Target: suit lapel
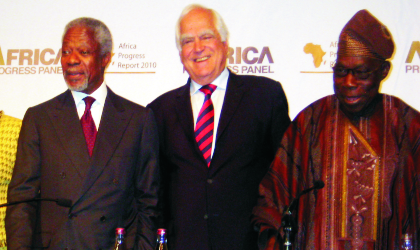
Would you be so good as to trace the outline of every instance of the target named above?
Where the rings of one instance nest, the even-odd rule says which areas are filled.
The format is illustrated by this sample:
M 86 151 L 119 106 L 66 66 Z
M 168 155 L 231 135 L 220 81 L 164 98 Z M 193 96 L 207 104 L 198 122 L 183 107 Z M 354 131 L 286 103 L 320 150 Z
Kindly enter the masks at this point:
M 217 131 L 216 140 L 216 144 L 219 137 L 222 136 L 227 126 L 230 122 L 239 105 L 244 93 L 246 89 L 243 83 L 239 78 L 239 77 L 229 71 L 229 76 L 227 88 L 224 100 L 220 117 Z
M 52 109 L 48 110 L 51 120 L 59 139 L 63 145 L 64 151 L 67 156 L 73 164 L 73 166 L 82 180 L 86 176 L 86 172 L 89 166 L 90 157 L 89 156 L 86 143 L 80 123 L 73 97 L 68 89 L 67 91 L 57 97 L 57 102 Z
M 178 90 L 176 97 L 175 111 L 178 118 L 178 120 L 182 127 L 187 138 L 191 143 L 196 153 L 201 158 L 204 165 L 206 166 L 206 162 L 201 152 L 195 139 L 194 130 L 194 121 L 191 102 L 190 89 L 191 79 L 189 79 L 186 85 L 185 85 Z
M 194 118 L 193 118 L 191 102 L 190 95 L 190 79 L 189 79 L 187 84 L 178 90 L 178 92 L 176 96 L 176 101 L 175 110 L 179 119 L 179 121 L 185 133 L 189 140 L 195 141 L 194 132 Z
M 79 194 L 78 198 L 82 197 L 84 194 L 93 184 L 98 178 L 113 155 L 127 127 L 132 116 L 132 112 L 126 110 L 120 101 L 119 97 L 116 95 L 108 88 L 108 92 L 104 107 L 98 132 L 92 157 L 90 166 L 82 187 Z
M 224 150 L 223 147 L 224 145 L 218 143 L 219 138 L 224 134 L 228 125 L 232 122 L 232 118 L 237 110 L 241 101 L 246 90 L 244 84 L 239 77 L 229 71 L 229 77 L 225 96 L 220 117 L 217 132 L 215 144 L 215 148 L 212 159 L 210 167 L 210 174 L 213 175 L 220 168 L 221 164 L 224 160 L 219 157 Z

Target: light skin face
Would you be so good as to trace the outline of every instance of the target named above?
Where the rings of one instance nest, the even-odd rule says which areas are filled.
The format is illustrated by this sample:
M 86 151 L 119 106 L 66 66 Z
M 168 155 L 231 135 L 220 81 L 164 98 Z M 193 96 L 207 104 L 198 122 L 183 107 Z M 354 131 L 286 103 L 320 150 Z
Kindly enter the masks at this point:
M 228 42 L 222 42 L 220 35 L 215 27 L 213 18 L 210 11 L 199 9 L 195 9 L 188 13 L 182 20 L 180 24 L 180 32 L 181 48 L 180 57 L 184 67 L 194 81 L 201 85 L 205 85 L 214 81 L 223 71 L 226 65 L 228 46 Z
M 366 109 L 379 92 L 380 83 L 388 74 L 390 68 L 390 64 L 391 63 L 364 57 L 338 57 L 336 63 L 335 67 L 356 70 L 364 72 L 372 72 L 367 79 L 357 79 L 350 71 L 345 77 L 339 77 L 334 74 L 334 90 L 344 112 L 348 114 L 355 114 Z
M 100 45 L 94 38 L 94 34 L 91 29 L 83 26 L 75 26 L 67 31 L 64 37 L 62 47 L 62 54 L 61 61 L 64 78 L 69 89 L 72 90 L 90 94 L 100 87 L 104 79 L 104 71 L 106 66 L 110 60 L 110 53 L 100 56 Z

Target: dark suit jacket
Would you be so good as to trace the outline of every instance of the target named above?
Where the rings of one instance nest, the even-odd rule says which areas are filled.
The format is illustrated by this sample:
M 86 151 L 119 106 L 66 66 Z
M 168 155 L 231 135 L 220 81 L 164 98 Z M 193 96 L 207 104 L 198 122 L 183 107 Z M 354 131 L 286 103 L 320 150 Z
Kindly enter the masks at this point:
M 158 142 L 156 126 L 152 111 L 116 95 L 109 88 L 92 157 L 90 158 L 72 95 L 69 90 L 58 96 L 42 104 L 28 109 L 25 115 L 18 144 L 17 159 L 8 193 L 8 202 L 38 197 L 45 198 L 61 198 L 73 200 L 71 208 L 61 207 L 51 202 L 27 203 L 8 207 L 6 217 L 7 244 L 9 250 L 45 247 L 49 249 L 111 249 L 115 241 L 115 227 L 126 227 L 126 242 L 129 248 L 144 249 L 153 249 L 155 242 L 155 221 L 159 177 L 158 166 Z
M 251 227 L 250 218 L 253 207 L 256 203 L 258 195 L 258 186 L 273 159 L 282 136 L 290 122 L 287 102 L 280 83 L 263 77 L 249 76 L 239 76 L 230 72 L 226 93 L 218 126 L 214 152 L 210 167 L 208 168 L 195 140 L 194 133 L 194 124 L 190 98 L 190 81 L 184 86 L 164 94 L 148 105 L 154 110 L 158 126 L 160 141 L 160 155 L 164 187 L 165 227 L 168 227 L 170 235 L 168 241 L 171 250 L 182 250 L 257 249 L 257 236 Z

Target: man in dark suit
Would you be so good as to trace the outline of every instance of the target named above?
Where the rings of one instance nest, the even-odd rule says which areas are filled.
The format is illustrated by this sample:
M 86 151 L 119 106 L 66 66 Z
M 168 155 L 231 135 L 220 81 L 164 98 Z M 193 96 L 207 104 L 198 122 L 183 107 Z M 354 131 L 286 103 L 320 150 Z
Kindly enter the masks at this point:
M 263 77 L 234 75 L 225 67 L 228 49 L 227 29 L 220 15 L 213 10 L 196 5 L 185 7 L 179 19 L 177 27 L 177 39 L 181 60 L 190 77 L 186 85 L 164 94 L 149 104 L 155 114 L 159 132 L 160 146 L 160 156 L 163 176 L 164 224 L 169 230 L 168 242 L 171 250 L 180 250 L 257 249 L 257 236 L 251 227 L 250 216 L 258 196 L 258 186 L 273 159 L 283 133 L 290 122 L 287 102 L 280 83 Z
M 63 38 L 61 63 L 64 77 L 69 90 L 46 102 L 28 109 L 25 115 L 18 145 L 17 159 L 8 193 L 8 202 L 37 198 L 55 198 L 72 200 L 72 204 L 69 208 L 46 202 L 31 202 L 8 207 L 6 217 L 7 244 L 9 249 L 111 249 L 115 241 L 115 229 L 120 226 L 126 229 L 125 243 L 128 249 L 153 249 L 155 242 L 155 220 L 159 179 L 158 164 L 158 141 L 156 125 L 152 111 L 131 102 L 113 93 L 104 82 L 104 71 L 111 58 L 112 40 L 109 30 L 101 21 L 89 18 L 79 18 L 69 23 L 66 27 Z

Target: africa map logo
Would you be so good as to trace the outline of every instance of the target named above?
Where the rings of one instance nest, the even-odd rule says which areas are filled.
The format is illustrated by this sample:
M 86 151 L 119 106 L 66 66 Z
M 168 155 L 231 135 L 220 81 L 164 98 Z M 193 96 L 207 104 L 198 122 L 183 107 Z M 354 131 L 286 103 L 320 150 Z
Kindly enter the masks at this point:
M 334 66 L 336 58 L 336 54 L 337 42 L 331 42 L 329 46 L 328 45 L 329 49 L 328 51 L 324 51 L 321 45 L 312 43 L 308 43 L 304 45 L 303 50 L 304 53 L 312 56 L 312 61 L 313 67 L 316 69 L 302 71 L 299 73 L 332 73 L 332 69 L 330 69 Z

